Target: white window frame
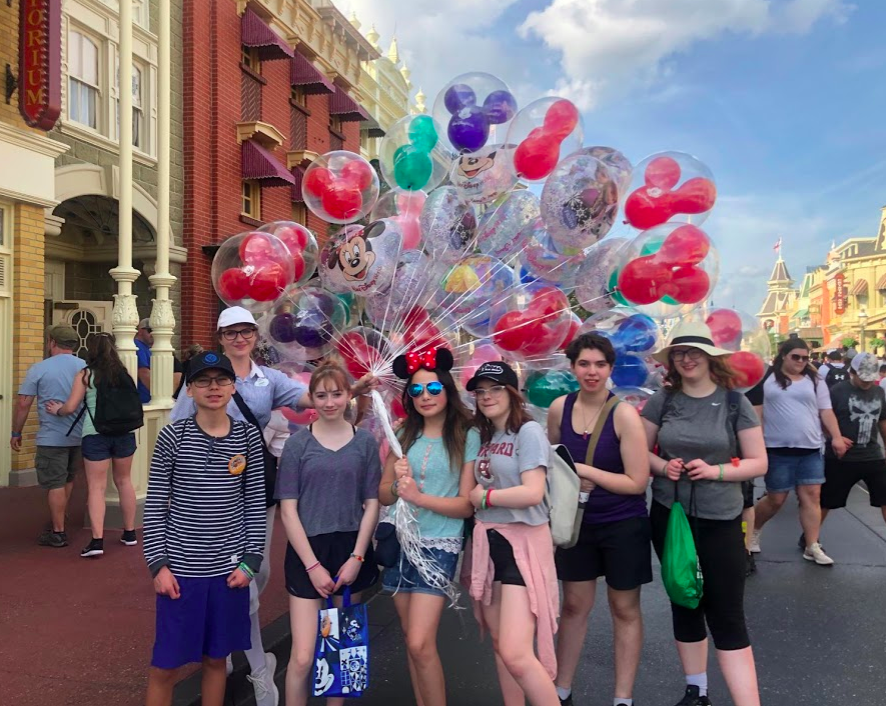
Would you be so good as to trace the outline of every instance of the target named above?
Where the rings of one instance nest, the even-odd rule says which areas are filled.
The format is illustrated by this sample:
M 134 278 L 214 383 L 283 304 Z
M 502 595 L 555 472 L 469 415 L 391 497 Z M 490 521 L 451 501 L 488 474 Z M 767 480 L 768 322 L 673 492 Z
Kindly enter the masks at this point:
M 68 55 L 68 81 L 66 87 L 68 100 L 66 112 L 68 119 L 86 128 L 101 133 L 103 128 L 102 121 L 102 107 L 105 93 L 102 89 L 103 79 L 102 72 L 105 43 L 101 38 L 78 25 L 72 25 L 68 27 L 66 44 Z M 90 84 L 84 77 L 74 73 L 70 58 L 72 50 L 72 39 L 76 36 L 76 40 L 81 46 L 81 58 L 83 42 L 91 43 L 95 47 L 96 53 L 96 84 Z M 72 97 L 71 84 L 77 84 L 84 87 L 87 92 L 92 90 L 95 94 L 94 115 L 95 124 L 91 125 L 87 122 L 80 121 L 82 114 L 75 116 L 71 114 Z
M 241 189 L 241 215 L 255 220 L 261 220 L 261 187 L 258 181 L 254 180 L 242 180 Z M 250 193 L 247 196 L 247 187 Z
M 149 154 L 148 126 L 145 109 L 145 84 L 149 79 L 150 73 L 148 67 L 134 57 L 132 66 L 133 76 L 138 72 L 139 78 L 139 93 L 137 101 L 135 92 L 133 92 L 132 104 L 133 114 L 133 148 Z M 115 85 L 114 90 L 115 140 L 119 143 L 119 111 L 120 97 L 119 72 L 119 53 L 115 62 Z

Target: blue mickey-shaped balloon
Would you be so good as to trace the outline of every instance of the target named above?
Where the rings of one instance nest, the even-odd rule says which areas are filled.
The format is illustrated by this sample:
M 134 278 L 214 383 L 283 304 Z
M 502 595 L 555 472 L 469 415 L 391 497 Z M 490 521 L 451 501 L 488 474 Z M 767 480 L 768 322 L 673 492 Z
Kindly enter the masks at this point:
M 618 387 L 639 387 L 644 384 L 648 376 L 648 369 L 641 357 L 626 352 L 617 356 L 610 376 L 614 385 Z
M 444 103 L 447 110 L 451 115 L 447 130 L 448 138 L 458 152 L 475 152 L 486 144 L 490 131 L 490 126 L 505 123 L 517 113 L 517 102 L 508 90 L 495 90 L 487 95 L 482 106 L 478 106 L 476 93 L 469 85 L 460 83 L 449 87 L 444 95 Z
M 634 314 L 618 323 L 611 339 L 617 352 L 632 353 L 645 353 L 656 347 L 658 326 L 650 317 L 643 314 Z

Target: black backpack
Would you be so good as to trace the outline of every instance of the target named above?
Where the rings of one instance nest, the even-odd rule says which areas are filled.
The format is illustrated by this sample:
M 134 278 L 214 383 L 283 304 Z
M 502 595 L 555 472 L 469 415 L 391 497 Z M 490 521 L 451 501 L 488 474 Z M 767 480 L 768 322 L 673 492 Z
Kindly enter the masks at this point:
M 829 389 L 838 383 L 845 381 L 849 379 L 848 370 L 846 366 L 838 368 L 829 364 L 825 364 L 828 370 L 825 381 Z
M 74 429 L 85 411 L 90 417 L 96 430 L 100 434 L 111 436 L 123 435 L 136 430 L 144 425 L 144 413 L 141 400 L 135 383 L 129 374 L 125 374 L 122 384 L 114 384 L 105 380 L 96 380 L 95 385 L 96 393 L 95 412 L 90 411 L 85 399 L 81 410 L 74 421 L 68 434 Z

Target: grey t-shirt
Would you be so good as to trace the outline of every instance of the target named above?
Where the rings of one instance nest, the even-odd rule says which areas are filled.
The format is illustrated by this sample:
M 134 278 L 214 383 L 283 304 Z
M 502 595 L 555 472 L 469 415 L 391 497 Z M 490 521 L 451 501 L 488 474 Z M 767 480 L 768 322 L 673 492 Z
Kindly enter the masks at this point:
M 354 437 L 343 448 L 333 451 L 320 444 L 309 429 L 305 428 L 290 436 L 285 445 L 280 460 L 275 496 L 279 499 L 298 499 L 298 516 L 308 537 L 335 532 L 352 532 L 358 530 L 363 516 L 363 504 L 365 500 L 378 498 L 381 469 L 378 443 L 370 433 L 362 429 L 357 429 Z
M 851 439 L 854 443 L 841 460 L 847 462 L 858 462 L 880 460 L 885 457 L 880 444 L 879 423 L 886 420 L 886 397 L 882 388 L 876 385 L 867 390 L 857 387 L 850 381 L 844 381 L 833 386 L 830 391 L 831 400 L 841 433 L 845 437 Z M 830 458 L 835 458 L 831 445 L 826 444 L 826 455 Z
M 714 394 L 701 398 L 691 397 L 682 392 L 658 391 L 648 400 L 642 412 L 642 417 L 659 426 L 658 438 L 659 454 L 663 459 L 682 458 L 685 463 L 698 459 L 712 465 L 721 463 L 729 464 L 737 449 L 732 432 L 729 427 L 729 407 L 727 390 L 718 387 Z M 731 520 L 741 514 L 743 506 L 741 482 L 695 481 L 695 516 L 705 519 Z M 670 509 L 675 496 L 675 483 L 665 477 L 655 476 L 652 483 L 653 499 Z M 738 413 L 735 426 L 738 431 L 759 426 L 759 420 L 751 404 L 744 395 L 740 395 Z M 685 473 L 678 482 L 679 500 L 688 514 L 692 482 Z
M 484 487 L 498 490 L 519 486 L 522 482 L 522 473 L 540 467 L 548 470 L 550 445 L 543 429 L 537 422 L 531 421 L 524 424 L 516 434 L 508 432 L 495 432 L 490 443 L 482 445 L 475 464 L 475 480 Z M 476 517 L 483 522 L 500 523 L 523 523 L 535 526 L 549 522 L 549 510 L 544 500 L 538 505 L 522 509 L 495 507 L 476 511 Z M 492 499 L 494 505 L 494 492 Z
M 36 397 L 39 427 L 36 437 L 37 446 L 63 447 L 80 446 L 81 440 L 82 420 L 78 421 L 71 434 L 67 435 L 75 418 L 79 413 L 80 407 L 74 414 L 62 417 L 51 415 L 45 409 L 46 402 L 56 400 L 65 403 L 71 392 L 75 377 L 86 365 L 83 360 L 71 354 L 59 354 L 48 358 L 30 367 L 18 391 L 19 395 Z

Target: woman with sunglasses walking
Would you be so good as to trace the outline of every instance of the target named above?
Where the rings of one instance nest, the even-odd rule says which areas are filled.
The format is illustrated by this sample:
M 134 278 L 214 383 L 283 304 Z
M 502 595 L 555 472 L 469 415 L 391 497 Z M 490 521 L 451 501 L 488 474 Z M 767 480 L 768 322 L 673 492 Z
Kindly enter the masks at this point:
M 228 404 L 227 412 L 233 419 L 247 421 L 263 432 L 269 421 L 273 410 L 288 407 L 293 409 L 314 407 L 307 387 L 301 382 L 292 379 L 283 372 L 254 363 L 253 356 L 258 340 L 258 327 L 252 313 L 241 307 L 231 307 L 222 311 L 218 319 L 217 340 L 222 350 L 230 360 L 236 375 L 234 399 Z M 248 677 L 254 687 L 257 706 L 278 706 L 279 696 L 273 680 L 276 667 L 276 659 L 273 654 L 264 652 L 261 636 L 259 617 L 259 596 L 269 580 L 271 560 L 262 561 L 261 570 L 250 584 L 251 649 L 245 652 L 252 673 Z M 170 420 L 174 421 L 192 416 L 197 412 L 193 400 L 185 395 L 179 395 L 170 414 Z M 268 497 L 265 556 L 269 557 L 276 505 L 272 497 Z M 377 384 L 371 376 L 365 376 L 350 388 L 351 395 L 363 394 Z M 274 478 L 268 477 L 265 485 L 273 492 Z
M 557 672 L 554 638 L 559 612 L 559 596 L 548 508 L 545 496 L 550 446 L 544 430 L 527 412 L 516 373 L 505 362 L 491 362 L 481 365 L 466 386 L 477 398 L 475 421 L 479 429 L 482 443 L 475 469 L 476 485 L 469 496 L 476 511 L 472 545 L 471 596 L 479 604 L 481 621 L 489 630 L 492 637 L 498 675 L 505 706 L 523 706 L 527 700 L 533 706 L 557 706 L 560 702 L 553 680 Z
M 733 391 L 736 376 L 728 363 L 729 351 L 714 347 L 709 327 L 700 323 L 684 323 L 675 328 L 667 345 L 652 356 L 668 368 L 664 387 L 649 399 L 641 414 L 646 432 L 653 483 L 650 516 L 653 546 L 662 558 L 671 506 L 678 500 L 689 517 L 704 583 L 702 600 L 694 610 L 671 602 L 675 640 L 686 680 L 685 694 L 676 706 L 710 706 L 707 677 L 708 648 L 707 633 L 709 629 L 715 645 L 718 661 L 735 706 L 760 706 L 756 669 L 744 616 L 745 552 L 741 523 L 743 496 L 741 482 L 764 474 L 766 467 L 765 449 L 758 419 L 747 397 Z
M 800 506 L 800 520 L 804 535 L 804 559 L 823 566 L 833 565 L 833 561 L 823 550 L 819 541 L 821 522 L 820 494 L 822 485 L 825 481 L 822 426 L 827 430 L 835 457 L 842 458 L 851 444 L 840 432 L 827 384 L 809 363 L 810 355 L 808 345 L 801 339 L 789 339 L 782 344 L 773 363 L 771 374 L 755 389 L 752 401 L 762 412 L 763 428 L 768 459 L 768 470 L 765 477 L 767 493 L 755 506 L 755 525 L 749 549 L 754 553 L 761 552 L 760 535 L 763 527 L 783 506 L 791 489 L 796 491 Z
M 453 364 L 452 352 L 442 348 L 410 353 L 393 360 L 393 372 L 406 382 L 401 400 L 407 415 L 398 433 L 405 457 L 397 459 L 393 453 L 387 457 L 379 491 L 380 504 L 391 506 L 400 498 L 409 503 L 419 525 L 423 552 L 452 583 L 463 544 L 464 520 L 474 513 L 468 494 L 474 485 L 474 462 L 480 445 L 478 432 L 471 428 L 470 414 L 461 399 L 450 371 Z M 394 565 L 383 572 L 383 593 L 392 594 L 406 640 L 409 673 L 418 706 L 446 706 L 444 673 L 437 648 L 437 633 L 441 616 L 447 600 L 445 591 L 438 585 L 430 585 L 401 551 Z

